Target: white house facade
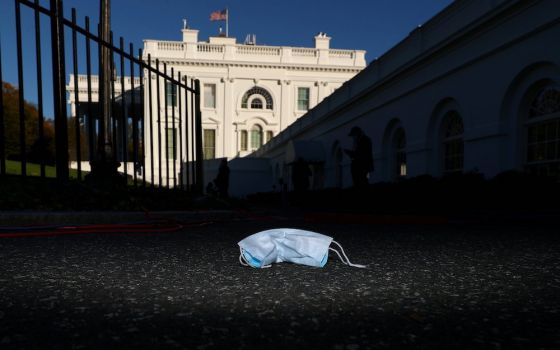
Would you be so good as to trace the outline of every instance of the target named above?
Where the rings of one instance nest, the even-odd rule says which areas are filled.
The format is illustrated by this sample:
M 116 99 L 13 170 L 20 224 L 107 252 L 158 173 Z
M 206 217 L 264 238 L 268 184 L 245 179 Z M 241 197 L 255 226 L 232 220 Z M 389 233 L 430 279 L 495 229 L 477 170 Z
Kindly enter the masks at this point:
M 158 59 L 160 71 L 165 64 L 168 74 L 173 70 L 176 76 L 180 71 L 181 77 L 200 80 L 203 136 L 203 151 L 205 159 L 242 157 L 252 153 L 322 101 L 326 97 L 359 72 L 366 66 L 365 51 L 330 49 L 330 38 L 323 32 L 314 37 L 314 47 L 265 46 L 254 43 L 238 44 L 235 38 L 222 36 L 212 37 L 203 43 L 198 40 L 198 29 L 183 28 L 183 41 L 144 40 L 143 60 L 147 61 L 149 56 L 153 67 Z M 179 117 L 178 106 L 172 106 L 177 112 L 166 111 L 162 102 L 160 115 L 167 115 L 168 120 L 153 118 L 153 130 L 158 130 L 157 123 L 161 123 L 160 127 L 173 125 L 173 115 Z M 172 159 L 160 161 L 156 158 L 154 172 L 158 178 L 159 166 L 173 168 L 169 163 L 175 162 L 175 169 L 180 172 L 182 160 Z M 167 88 L 162 80 L 159 93 L 161 101 L 177 101 L 172 89 Z M 80 102 L 87 100 L 87 78 L 79 75 Z M 74 111 L 74 83 L 72 75 L 67 87 L 72 111 Z M 158 144 L 157 132 L 151 140 L 147 125 L 143 144 Z M 148 89 L 144 89 L 144 115 L 147 116 L 150 103 Z M 149 149 L 145 149 L 145 166 L 150 167 L 149 157 L 159 157 L 156 149 L 152 155 Z M 158 95 L 155 91 L 152 95 L 152 108 L 156 108 Z M 97 102 L 97 92 L 94 88 L 92 101 Z M 169 130 L 162 130 L 162 139 Z M 158 115 L 158 111 L 152 110 L 152 115 Z M 124 86 L 130 86 L 130 82 L 126 81 Z M 178 119 L 174 119 L 175 125 L 179 124 Z M 151 173 L 152 169 L 146 169 L 147 173 Z
M 212 37 L 206 42 L 198 41 L 198 30 L 184 28 L 182 41 L 144 40 L 144 59 L 159 60 L 160 67 L 165 64 L 169 73 L 172 69 L 183 76 L 200 81 L 203 149 L 204 159 L 243 157 L 258 149 L 320 102 L 366 66 L 365 51 L 330 49 L 330 38 L 322 33 L 314 37 L 315 45 L 311 48 L 267 46 L 254 44 L 238 44 L 235 38 L 222 36 Z M 153 94 L 151 104 L 156 105 L 157 94 Z M 148 95 L 144 94 L 146 109 L 148 104 Z M 152 142 L 157 145 L 157 133 Z M 152 157 L 147 149 L 146 158 Z M 170 93 L 161 89 L 160 94 Z M 145 142 L 150 142 L 148 133 Z
M 315 188 L 351 186 L 350 161 L 343 153 L 343 148 L 351 148 L 351 139 L 347 136 L 352 126 L 359 126 L 372 139 L 375 169 L 370 175 L 370 182 L 389 181 L 426 174 L 440 176 L 448 173 L 478 171 L 489 177 L 508 170 L 522 170 L 559 177 L 560 171 L 560 50 L 557 43 L 560 36 L 560 8 L 557 0 L 456 0 L 426 23 L 412 31 L 410 35 L 345 84 L 252 155 L 270 159 L 273 181 L 289 180 L 290 164 L 299 154 L 313 163 Z M 318 149 L 310 154 L 302 150 Z

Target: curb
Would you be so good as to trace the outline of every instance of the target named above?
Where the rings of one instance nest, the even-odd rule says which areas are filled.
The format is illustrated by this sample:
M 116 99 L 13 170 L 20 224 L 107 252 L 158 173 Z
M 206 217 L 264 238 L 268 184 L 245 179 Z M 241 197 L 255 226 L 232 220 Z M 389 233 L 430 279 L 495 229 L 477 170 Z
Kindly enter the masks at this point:
M 152 212 L 116 212 L 112 211 L 74 212 L 55 212 L 33 211 L 22 211 L 12 212 L 6 211 L 0 212 L 0 225 L 27 225 L 50 224 L 70 225 L 71 224 L 104 224 L 131 223 L 151 221 L 160 219 L 164 219 L 172 221 L 206 221 L 210 220 L 223 221 L 238 219 L 244 215 L 236 211 L 224 210 L 210 210 L 206 211 L 174 211 Z

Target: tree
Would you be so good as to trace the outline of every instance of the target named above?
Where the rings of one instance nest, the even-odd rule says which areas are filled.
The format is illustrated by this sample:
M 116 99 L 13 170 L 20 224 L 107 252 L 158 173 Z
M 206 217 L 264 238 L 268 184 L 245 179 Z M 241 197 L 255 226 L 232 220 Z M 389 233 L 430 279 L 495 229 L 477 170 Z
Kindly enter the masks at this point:
M 4 107 L 5 147 L 7 159 L 16 160 L 22 159 L 22 154 L 25 154 L 30 162 L 35 162 L 40 163 L 42 159 L 46 164 L 53 164 L 55 159 L 54 136 L 54 127 L 51 121 L 45 120 L 43 123 L 43 139 L 39 138 L 39 114 L 36 106 L 24 100 L 24 129 L 25 150 L 21 150 L 20 137 L 19 92 L 17 88 L 6 82 L 2 82 L 3 101 Z
M 51 120 L 46 120 L 43 124 L 43 138 L 37 137 L 35 141 L 31 146 L 31 148 L 27 158 L 29 162 L 35 163 L 39 163 L 43 162 L 47 165 L 55 165 L 55 153 L 56 155 L 55 146 L 55 142 L 54 125 Z
M 69 156 L 69 160 L 76 161 L 77 159 L 77 150 L 75 129 L 76 127 L 76 118 L 71 116 L 68 120 L 68 140 Z M 80 123 L 79 127 L 80 137 L 80 157 L 81 161 L 85 161 L 89 159 L 87 139 L 86 136 L 86 130 L 84 126 Z

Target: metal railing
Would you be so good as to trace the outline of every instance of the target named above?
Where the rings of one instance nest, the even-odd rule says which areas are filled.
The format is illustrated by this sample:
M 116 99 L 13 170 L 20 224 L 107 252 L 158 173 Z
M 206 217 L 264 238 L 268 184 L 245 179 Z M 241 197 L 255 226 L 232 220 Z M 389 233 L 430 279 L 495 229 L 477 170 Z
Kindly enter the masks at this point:
M 85 178 L 82 162 L 92 162 L 105 145 L 101 134 L 105 131 L 103 109 L 99 107 L 105 102 L 100 93 L 95 103 L 91 95 L 101 89 L 101 81 L 94 74 L 95 69 L 99 70 L 102 46 L 110 50 L 112 66 L 110 109 L 110 133 L 113 158 L 123 164 L 122 172 L 131 185 L 174 188 L 202 192 L 202 135 L 200 104 L 200 83 L 178 72 L 150 56 L 143 57 L 141 48 L 136 53 L 132 44 L 126 50 L 122 36 L 118 42 L 118 46 L 114 45 L 112 34 L 109 42 L 102 40 L 100 33 L 92 34 L 89 17 L 85 16 L 85 27 L 78 26 L 76 10 L 72 9 L 71 19 L 63 18 L 63 0 L 50 0 L 50 8 L 41 7 L 38 0 L 14 0 L 17 53 L 17 111 L 19 139 L 9 147 L 11 151 L 7 152 L 6 108 L 4 101 L 4 83 L 0 92 L 0 175 L 8 175 L 7 158 L 14 159 L 20 168 L 18 174 L 24 177 L 30 176 L 28 169 L 32 163 L 28 160 L 30 133 L 34 145 L 46 141 L 45 126 L 54 125 L 55 162 L 56 177 L 66 182 L 70 175 L 69 165 L 71 159 L 77 168 L 71 174 L 79 179 Z M 27 72 L 24 68 L 23 45 L 30 45 L 22 37 L 22 6 L 32 11 L 35 34 L 34 40 L 37 90 L 36 119 L 32 118 L 34 125 L 29 125 L 29 105 L 25 100 Z M 50 21 L 52 70 L 43 69 L 41 21 L 44 16 Z M 53 118 L 46 117 L 44 108 L 43 79 L 52 77 Z M 49 161 L 44 149 L 38 158 L 39 176 L 45 178 Z M 73 86 L 73 108 L 68 111 L 66 78 L 71 75 L 75 78 L 69 81 Z M 65 59 L 68 48 L 72 62 L 68 71 Z M 2 81 L 2 50 L 0 46 L 0 81 Z M 71 40 L 67 42 L 64 37 L 65 30 L 71 33 Z M 87 85 L 87 94 L 79 84 L 80 80 Z M 131 175 L 128 165 L 134 163 L 134 170 Z M 94 83 L 98 89 L 92 89 Z

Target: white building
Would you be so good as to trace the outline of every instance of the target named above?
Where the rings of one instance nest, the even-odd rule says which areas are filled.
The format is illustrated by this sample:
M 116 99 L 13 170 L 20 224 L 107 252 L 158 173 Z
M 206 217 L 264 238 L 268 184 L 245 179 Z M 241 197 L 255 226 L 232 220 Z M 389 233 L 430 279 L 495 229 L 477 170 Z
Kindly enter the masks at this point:
M 152 65 L 158 58 L 161 70 L 166 63 L 168 73 L 173 68 L 174 72 L 200 81 L 202 90 L 201 107 L 202 113 L 204 157 L 208 159 L 223 157 L 231 158 L 250 154 L 306 113 L 366 66 L 365 51 L 330 49 L 330 38 L 323 32 L 314 37 L 315 47 L 264 46 L 253 43 L 238 44 L 235 38 L 219 36 L 209 38 L 208 42 L 199 42 L 198 37 L 199 30 L 184 28 L 182 41 L 145 40 L 143 54 L 146 61 L 150 54 Z M 87 101 L 86 77 L 79 76 L 80 101 Z M 69 101 L 74 112 L 74 85 L 72 76 L 68 85 Z M 177 100 L 164 95 L 173 93 L 172 89 L 166 89 L 165 84 L 160 84 L 160 99 Z M 157 133 L 151 141 L 146 131 L 144 144 L 158 144 Z M 159 157 L 156 150 L 153 156 L 147 148 L 145 166 L 150 167 L 149 157 Z M 145 116 L 149 107 L 148 92 L 145 88 L 144 101 Z M 158 179 L 160 161 L 156 160 L 154 171 Z M 157 93 L 152 93 L 152 105 L 157 107 Z M 181 160 L 176 159 L 175 169 L 179 172 Z M 168 126 L 172 124 L 172 113 L 168 111 Z M 97 102 L 97 90 L 93 90 L 93 100 Z M 154 118 L 154 131 L 158 121 Z M 151 173 L 152 169 L 146 169 L 147 173 Z M 167 166 L 164 161 L 162 168 Z
M 299 118 L 366 66 L 365 51 L 330 49 L 330 37 L 320 34 L 315 37 L 315 46 L 310 48 L 264 46 L 252 44 L 238 44 L 233 37 L 210 37 L 208 42 L 198 42 L 198 29 L 183 29 L 183 42 L 144 40 L 144 59 L 150 54 L 152 58 L 167 64 L 167 68 L 201 81 L 202 93 L 202 117 L 206 158 L 243 156 L 255 150 L 268 140 Z
M 560 50 L 557 44 L 560 37 L 560 6 L 558 0 L 456 0 L 422 26 L 416 28 L 403 40 L 259 150 L 253 156 L 270 158 L 274 182 L 280 178 L 289 179 L 289 164 L 303 144 L 319 150 L 310 155 L 315 165 L 314 187 L 345 187 L 351 185 L 349 160 L 341 150 L 352 146 L 347 134 L 352 126 L 360 126 L 372 140 L 376 170 L 370 175 L 370 182 L 387 181 L 427 174 L 438 176 L 452 172 L 478 171 L 489 177 L 508 170 L 523 170 L 560 176 Z

